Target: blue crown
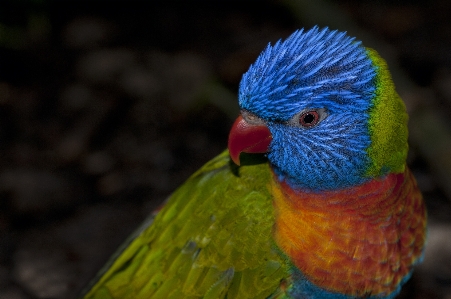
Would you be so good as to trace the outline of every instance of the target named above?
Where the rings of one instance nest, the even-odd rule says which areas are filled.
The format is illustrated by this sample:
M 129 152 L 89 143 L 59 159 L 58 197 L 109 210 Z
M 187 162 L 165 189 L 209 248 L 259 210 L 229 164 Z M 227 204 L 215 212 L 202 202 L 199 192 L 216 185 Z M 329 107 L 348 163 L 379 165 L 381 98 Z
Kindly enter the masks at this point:
M 302 29 L 295 32 L 284 41 L 279 40 L 274 46 L 268 45 L 255 62 L 243 76 L 239 88 L 239 104 L 242 109 L 248 110 L 267 120 L 286 121 L 306 106 L 315 107 L 325 106 L 322 102 L 327 101 L 329 109 L 368 109 L 375 90 L 374 83 L 375 71 L 364 47 L 344 32 L 332 31 L 327 28 L 320 30 L 316 26 L 306 32 Z

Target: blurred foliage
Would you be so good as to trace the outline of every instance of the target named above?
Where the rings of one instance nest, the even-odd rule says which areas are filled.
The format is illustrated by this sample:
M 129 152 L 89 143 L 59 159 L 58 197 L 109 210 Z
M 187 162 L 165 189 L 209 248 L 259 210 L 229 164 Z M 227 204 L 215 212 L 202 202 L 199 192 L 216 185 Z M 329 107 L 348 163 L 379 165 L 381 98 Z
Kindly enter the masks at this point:
M 48 13 L 50 2 L 46 0 L 21 0 L 15 1 L 7 0 L 0 3 L 0 47 L 3 47 L 16 50 L 23 49 L 30 46 L 30 43 L 43 40 L 48 38 L 51 30 L 51 26 Z

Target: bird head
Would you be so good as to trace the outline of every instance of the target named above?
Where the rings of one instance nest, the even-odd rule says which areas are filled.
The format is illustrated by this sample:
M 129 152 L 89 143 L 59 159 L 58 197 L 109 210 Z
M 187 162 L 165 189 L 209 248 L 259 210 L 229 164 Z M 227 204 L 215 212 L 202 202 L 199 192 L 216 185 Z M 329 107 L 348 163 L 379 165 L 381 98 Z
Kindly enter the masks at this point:
M 285 181 L 292 187 L 315 191 L 339 189 L 357 185 L 392 172 L 396 173 L 404 171 L 407 149 L 407 116 L 404 104 L 396 92 L 385 61 L 373 50 L 366 48 L 345 33 L 315 27 L 308 31 L 298 30 L 285 40 L 266 47 L 255 62 L 243 76 L 239 88 L 239 105 L 242 113 L 235 122 L 230 133 L 228 146 L 232 160 L 239 165 L 239 153 L 266 153 L 271 167 L 280 181 Z

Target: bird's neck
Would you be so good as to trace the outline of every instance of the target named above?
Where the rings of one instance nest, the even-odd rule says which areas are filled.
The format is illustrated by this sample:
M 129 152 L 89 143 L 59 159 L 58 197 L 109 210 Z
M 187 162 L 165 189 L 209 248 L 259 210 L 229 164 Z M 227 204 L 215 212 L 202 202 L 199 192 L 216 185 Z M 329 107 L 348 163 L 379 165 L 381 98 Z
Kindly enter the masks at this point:
M 294 190 L 286 183 L 278 181 L 275 174 L 272 186 L 276 220 L 274 235 L 277 244 L 299 270 L 315 284 L 330 291 L 359 296 L 370 294 L 389 294 L 396 290 L 405 277 L 409 275 L 411 266 L 420 256 L 423 242 L 426 217 L 421 195 L 410 171 L 406 168 L 404 173 L 390 174 L 357 186 L 336 191 L 310 192 Z

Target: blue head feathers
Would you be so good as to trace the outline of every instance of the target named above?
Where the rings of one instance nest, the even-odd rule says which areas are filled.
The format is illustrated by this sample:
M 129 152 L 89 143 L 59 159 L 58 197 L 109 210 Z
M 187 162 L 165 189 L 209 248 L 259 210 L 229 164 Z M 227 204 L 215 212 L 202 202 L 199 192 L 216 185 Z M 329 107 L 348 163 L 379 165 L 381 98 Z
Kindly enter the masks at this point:
M 239 98 L 239 103 L 242 108 L 250 111 L 266 120 L 279 120 L 286 121 L 307 105 L 320 106 L 325 100 L 330 104 L 336 103 L 329 109 L 346 109 L 359 110 L 368 108 L 368 100 L 362 98 L 373 94 L 374 88 L 372 80 L 375 76 L 371 61 L 367 56 L 365 48 L 361 46 L 360 42 L 354 42 L 354 38 L 346 36 L 344 32 L 331 31 L 326 28 L 320 31 L 315 27 L 305 33 L 302 29 L 295 32 L 284 41 L 278 41 L 273 47 L 269 44 L 256 61 L 244 75 L 240 83 Z
M 242 77 L 239 92 L 239 103 L 241 108 L 256 115 L 265 121 L 273 136 L 268 158 L 279 177 L 294 186 L 313 190 L 334 189 L 362 183 L 366 180 L 365 173 L 370 161 L 366 151 L 371 141 L 368 130 L 368 112 L 375 94 L 375 68 L 364 47 L 343 32 L 332 31 L 326 28 L 321 30 L 315 27 L 308 31 L 298 30 L 284 41 L 278 41 L 274 46 L 268 45 L 248 71 Z M 304 127 L 299 125 L 299 118 L 302 113 L 310 110 L 321 112 L 320 122 L 316 126 Z

